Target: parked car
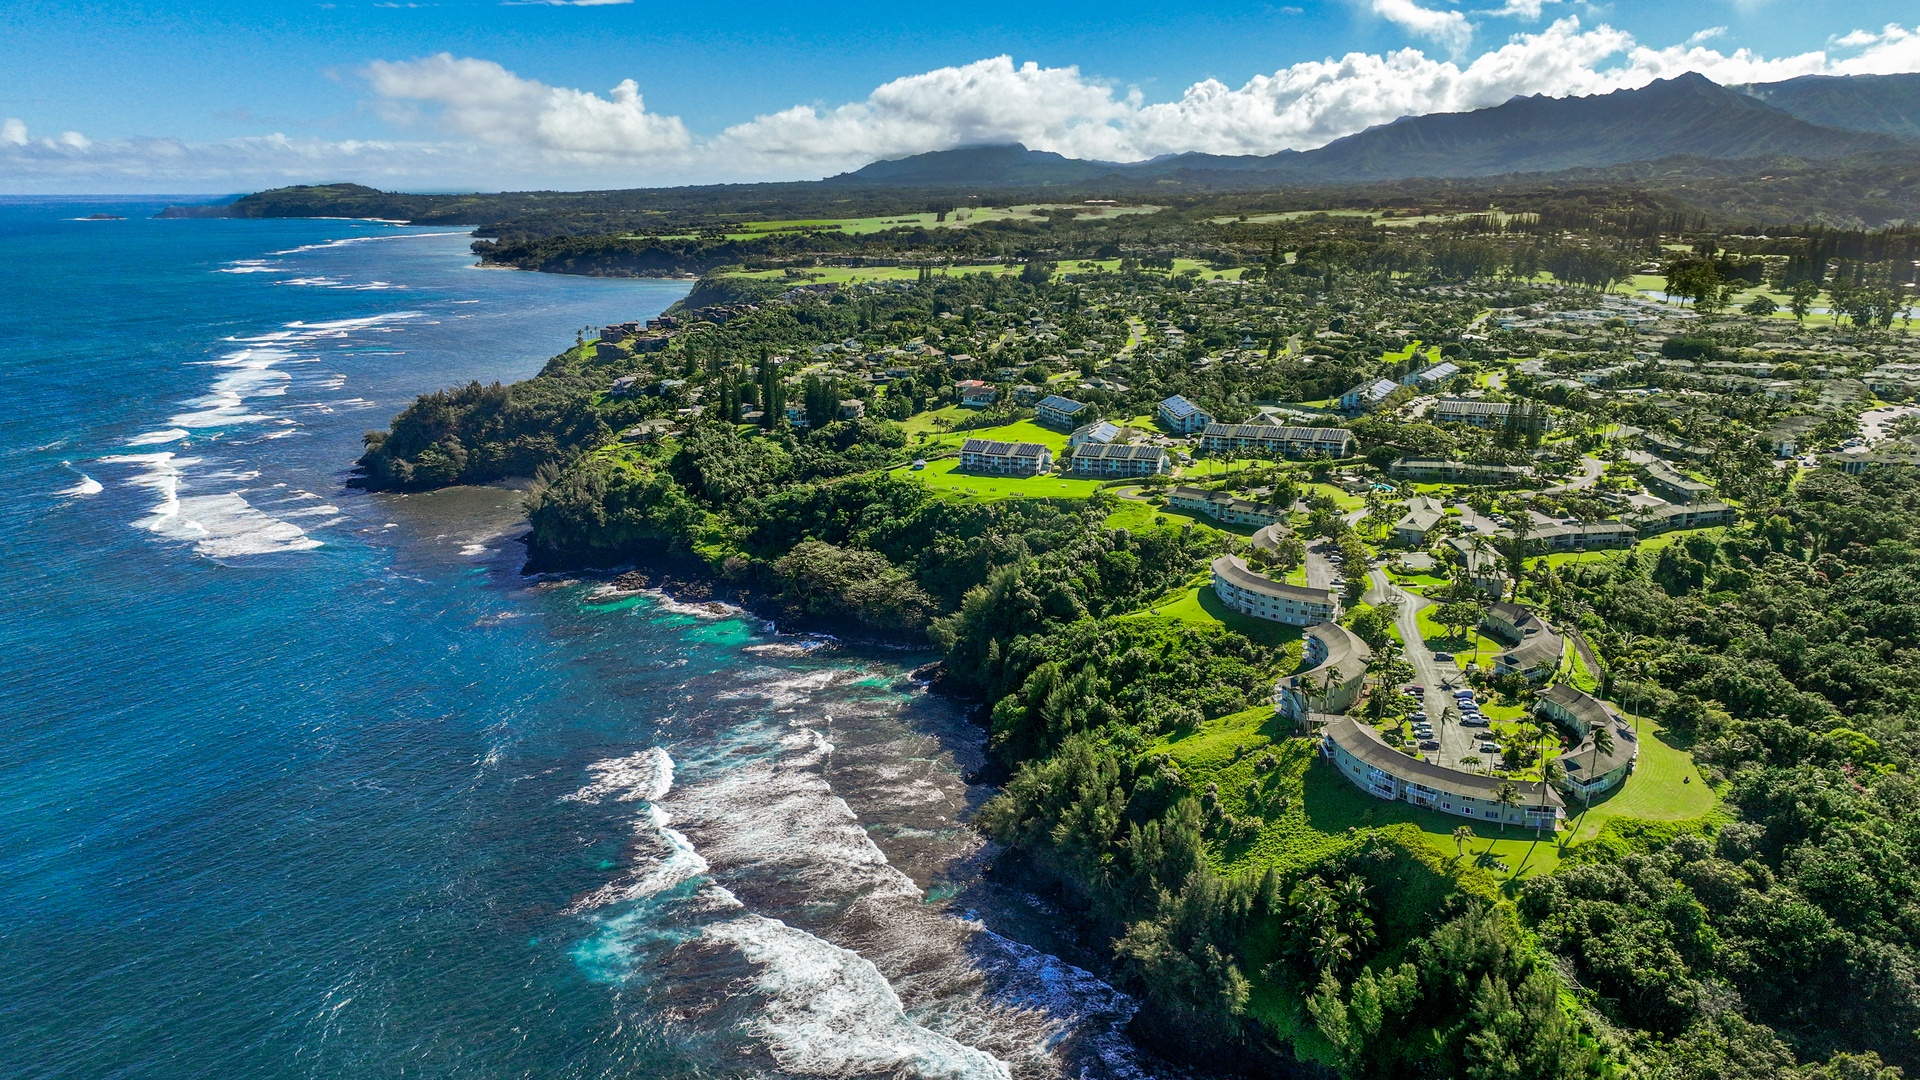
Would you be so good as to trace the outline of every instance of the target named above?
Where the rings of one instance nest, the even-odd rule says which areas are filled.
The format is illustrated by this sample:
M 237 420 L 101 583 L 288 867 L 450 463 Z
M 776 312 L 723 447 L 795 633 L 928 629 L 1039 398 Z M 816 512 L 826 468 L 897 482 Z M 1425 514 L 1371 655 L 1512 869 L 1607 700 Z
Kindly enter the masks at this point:
M 1454 659 L 1453 654 L 1445 652 L 1436 652 L 1433 654 L 1436 661 L 1445 662 L 1449 662 Z
M 1417 694 L 1424 693 L 1425 687 L 1419 684 L 1410 684 L 1404 688 L 1405 692 Z
M 1431 739 L 1427 739 L 1418 743 L 1419 749 L 1427 751 L 1438 751 L 1440 748 L 1440 742 Z
M 1478 750 L 1484 754 L 1499 754 L 1501 750 L 1498 744 L 1490 742 L 1481 742 L 1478 746 Z
M 1416 724 L 1426 722 L 1428 718 L 1427 714 L 1423 711 L 1416 711 L 1408 718 Z

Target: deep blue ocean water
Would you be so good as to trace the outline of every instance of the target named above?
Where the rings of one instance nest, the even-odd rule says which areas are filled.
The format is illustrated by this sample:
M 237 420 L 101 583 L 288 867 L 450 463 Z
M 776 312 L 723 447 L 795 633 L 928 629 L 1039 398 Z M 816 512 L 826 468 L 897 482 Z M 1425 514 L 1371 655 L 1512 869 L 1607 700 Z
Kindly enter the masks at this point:
M 978 877 L 987 850 L 959 821 L 988 793 L 963 780 L 977 761 L 978 730 L 904 674 L 927 657 L 855 650 L 654 595 L 619 595 L 595 578 L 521 578 L 519 495 L 505 486 L 408 497 L 364 495 L 343 486 L 360 441 L 418 393 L 462 381 L 525 378 L 584 326 L 653 315 L 684 293 L 685 283 L 598 280 L 475 269 L 461 232 L 342 221 L 158 221 L 157 201 L 0 201 L 0 362 L 4 362 L 0 544 L 0 1077 L 1019 1077 L 1138 1075 L 1120 1026 L 1132 1003 L 1051 953 L 1044 906 Z

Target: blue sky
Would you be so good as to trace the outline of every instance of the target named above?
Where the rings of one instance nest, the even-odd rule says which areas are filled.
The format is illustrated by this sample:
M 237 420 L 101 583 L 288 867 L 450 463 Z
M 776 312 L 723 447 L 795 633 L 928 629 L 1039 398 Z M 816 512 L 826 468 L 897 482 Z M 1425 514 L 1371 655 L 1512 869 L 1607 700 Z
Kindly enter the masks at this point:
M 349 179 L 415 189 L 626 184 L 823 176 L 871 160 L 966 142 L 1016 140 L 1074 155 L 1130 159 L 1189 149 L 1242 154 L 1308 147 L 1405 113 L 1483 107 L 1517 93 L 1593 93 L 1694 69 L 1724 81 L 1773 79 L 1811 72 L 1920 71 L 1920 14 L 1910 2 L 1805 3 L 1780 0 L 1589 4 L 1568 0 L 1295 0 L 1291 3 L 987 2 L 942 8 L 898 3 L 667 5 L 644 3 L 541 4 L 445 0 L 440 3 L 75 4 L 0 2 L 0 191 L 233 190 L 296 180 Z

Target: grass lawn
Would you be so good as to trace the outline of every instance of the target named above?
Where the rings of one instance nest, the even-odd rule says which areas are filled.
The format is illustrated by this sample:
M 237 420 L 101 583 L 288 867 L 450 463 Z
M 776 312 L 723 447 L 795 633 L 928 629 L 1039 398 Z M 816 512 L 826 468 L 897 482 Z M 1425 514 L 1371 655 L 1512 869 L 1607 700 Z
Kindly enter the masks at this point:
M 1451 631 L 1433 621 L 1433 614 L 1438 605 L 1429 605 L 1419 609 L 1416 618 L 1423 638 L 1432 650 L 1454 653 L 1456 663 L 1463 671 L 1471 663 L 1477 663 L 1482 667 L 1490 667 L 1494 656 L 1506 649 L 1505 645 L 1475 629 L 1469 629 L 1464 639 L 1451 636 Z
M 1104 527 L 1111 529 L 1125 528 L 1131 531 L 1138 532 L 1157 527 L 1168 527 L 1177 528 L 1191 523 L 1199 528 L 1213 529 L 1217 526 L 1211 519 L 1192 515 L 1178 510 L 1156 505 L 1142 500 L 1123 499 L 1104 521 Z
M 1101 487 L 1101 481 L 1064 478 L 1056 476 L 1018 477 L 996 476 L 958 472 L 959 459 L 949 459 L 930 463 L 924 471 L 904 474 L 922 478 L 935 492 L 947 497 L 976 501 L 995 501 L 1012 498 L 1087 498 Z
M 1661 822 L 1687 822 L 1705 818 L 1718 806 L 1719 798 L 1701 776 L 1690 755 L 1650 718 L 1630 718 L 1639 734 L 1640 753 L 1633 773 L 1611 795 L 1601 798 L 1583 812 L 1569 807 L 1570 823 L 1573 827 L 1568 843 L 1574 845 L 1594 839 L 1611 820 L 1637 820 Z
M 1449 584 L 1449 579 L 1441 575 L 1423 572 L 1401 574 L 1388 570 L 1387 572 L 1390 579 L 1403 588 L 1443 588 Z
M 1535 567 L 1543 565 L 1556 567 L 1584 563 L 1595 563 L 1621 557 L 1624 550 L 1615 550 L 1557 553 L 1539 557 L 1532 562 Z
M 1048 446 L 1058 460 L 1066 448 L 1068 435 L 1040 425 L 1029 419 L 1023 419 L 995 426 L 966 431 L 944 432 L 930 431 L 925 446 L 931 448 L 942 446 L 957 450 L 966 439 L 975 438 L 1013 442 L 1030 442 Z
M 1221 625 L 1263 645 L 1284 645 L 1300 641 L 1304 635 L 1301 628 L 1247 616 L 1228 607 L 1214 594 L 1211 583 L 1197 585 L 1146 609 L 1125 617 L 1132 618 L 1164 617 L 1202 626 Z
M 1350 494 L 1344 490 L 1330 484 L 1306 483 L 1301 488 L 1303 500 L 1317 494 L 1323 494 L 1331 497 L 1338 508 L 1344 512 L 1365 508 L 1365 500 L 1360 496 Z
M 1653 537 L 1638 544 L 1638 550 L 1649 553 L 1654 553 L 1685 538 L 1694 536 L 1711 537 L 1716 541 L 1723 540 L 1729 529 L 1725 525 L 1689 530 L 1678 530 Z

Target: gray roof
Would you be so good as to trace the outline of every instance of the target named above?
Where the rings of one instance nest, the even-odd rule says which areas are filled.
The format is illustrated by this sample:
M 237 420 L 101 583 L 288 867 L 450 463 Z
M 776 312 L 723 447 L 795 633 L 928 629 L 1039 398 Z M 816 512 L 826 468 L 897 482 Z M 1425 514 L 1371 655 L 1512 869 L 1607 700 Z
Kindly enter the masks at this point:
M 1166 451 L 1158 447 L 1141 445 L 1103 444 L 1084 444 L 1075 450 L 1073 455 L 1076 460 L 1154 460 L 1166 457 Z
M 1273 596 L 1307 602 L 1329 604 L 1333 603 L 1333 593 L 1327 589 L 1294 585 L 1276 580 L 1251 569 L 1238 556 L 1222 555 L 1214 559 L 1211 567 L 1214 574 L 1241 588 Z
M 1080 402 L 1057 395 L 1049 395 L 1037 403 L 1037 407 L 1050 409 L 1064 413 L 1071 414 L 1087 407 L 1085 403 Z
M 1442 399 L 1435 403 L 1436 419 L 1440 414 L 1449 413 L 1468 415 L 1506 416 L 1511 413 L 1513 406 L 1509 403 L 1480 401 L 1460 399 Z
M 1263 527 L 1255 532 L 1251 538 L 1251 543 L 1254 548 L 1269 551 L 1276 549 L 1281 538 L 1291 535 L 1292 530 L 1284 524 L 1278 522 Z
M 1519 605 L 1501 602 L 1491 605 L 1489 614 L 1517 627 L 1521 635 L 1520 640 L 1499 657 L 1510 666 L 1521 671 L 1531 671 L 1547 665 L 1557 665 L 1564 651 L 1563 639 L 1531 611 Z
M 1365 763 L 1404 780 L 1447 793 L 1494 801 L 1503 784 L 1512 783 L 1520 795 L 1520 806 L 1564 807 L 1564 799 L 1550 786 L 1537 781 L 1520 781 L 1457 770 L 1412 757 L 1390 747 L 1372 727 L 1343 715 L 1327 723 L 1323 733 L 1349 754 Z
M 1051 453 L 1044 445 L 1033 443 L 1018 443 L 978 439 L 967 439 L 963 445 L 961 453 L 974 453 L 999 457 L 1036 458 Z
M 1560 755 L 1559 760 L 1572 780 L 1604 776 L 1637 757 L 1637 742 L 1629 729 L 1599 700 L 1567 684 L 1559 683 L 1542 692 L 1539 697 L 1556 705 L 1576 717 L 1587 730 L 1577 745 Z M 1610 727 L 1614 733 L 1612 750 L 1604 754 L 1599 753 L 1593 731 Z
M 1317 684 L 1323 680 L 1328 670 L 1339 670 L 1343 684 L 1353 683 L 1365 678 L 1372 653 L 1367 643 L 1345 627 L 1329 622 L 1307 628 L 1305 634 L 1319 641 L 1325 650 L 1323 661 L 1313 667 L 1280 679 L 1281 688 L 1296 689 L 1301 681 L 1310 678 Z
M 1160 405 L 1173 419 L 1184 419 L 1201 411 L 1197 406 L 1180 395 L 1174 395 L 1162 401 Z
M 1328 428 L 1297 426 L 1278 427 L 1261 424 L 1235 424 L 1209 423 L 1203 435 L 1271 441 L 1292 441 L 1338 443 L 1343 444 L 1353 438 L 1350 430 L 1343 428 Z

